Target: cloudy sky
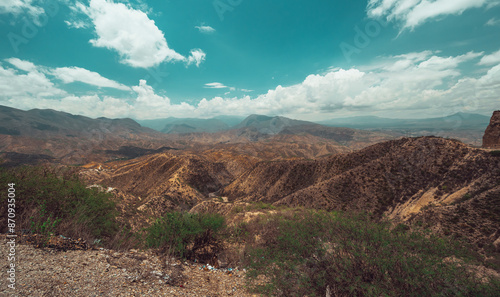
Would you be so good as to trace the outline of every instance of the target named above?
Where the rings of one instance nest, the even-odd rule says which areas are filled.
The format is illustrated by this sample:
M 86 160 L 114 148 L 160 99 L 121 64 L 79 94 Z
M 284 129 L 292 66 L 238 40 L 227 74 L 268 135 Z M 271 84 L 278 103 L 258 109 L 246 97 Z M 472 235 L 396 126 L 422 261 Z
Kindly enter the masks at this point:
M 469 112 L 487 115 L 500 108 L 500 0 L 272 0 L 1 0 L 0 5 L 0 104 L 22 109 L 49 108 L 94 117 L 149 119 L 171 117 L 196 117 L 207 118 L 219 115 L 242 115 L 257 114 L 280 115 L 309 120 L 314 120 L 361 115 L 372 115 L 395 118 L 415 118 L 444 116 L 458 112 Z

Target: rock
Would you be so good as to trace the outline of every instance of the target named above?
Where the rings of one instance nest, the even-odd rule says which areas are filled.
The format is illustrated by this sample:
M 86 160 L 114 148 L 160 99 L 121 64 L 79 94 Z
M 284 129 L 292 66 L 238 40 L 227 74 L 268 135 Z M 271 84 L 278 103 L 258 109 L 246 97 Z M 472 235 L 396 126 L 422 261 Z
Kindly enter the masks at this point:
M 494 241 L 493 245 L 494 245 L 497 252 L 500 252 L 500 236 L 498 239 Z
M 486 148 L 500 148 L 500 110 L 493 112 L 493 114 L 489 125 L 487 128 L 483 137 L 483 147 Z

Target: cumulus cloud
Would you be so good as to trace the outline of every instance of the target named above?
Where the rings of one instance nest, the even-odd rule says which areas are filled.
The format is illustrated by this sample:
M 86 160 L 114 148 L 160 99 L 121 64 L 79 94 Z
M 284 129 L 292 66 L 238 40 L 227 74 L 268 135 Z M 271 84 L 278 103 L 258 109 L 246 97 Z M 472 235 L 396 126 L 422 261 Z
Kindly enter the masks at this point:
M 499 64 L 500 62 L 500 50 L 496 52 L 489 55 L 483 56 L 479 63 L 481 65 L 490 65 Z
M 200 49 L 193 49 L 195 50 L 191 50 L 190 55 L 187 59 L 187 64 L 189 65 L 194 63 L 197 67 L 204 61 L 206 57 L 206 53 L 205 53 Z
M 52 81 L 42 72 L 38 70 L 34 64 L 14 58 L 7 61 L 19 69 L 9 68 L 0 64 L 0 99 L 15 99 L 24 98 L 24 97 L 37 99 L 47 97 L 56 97 L 66 95 L 66 92 L 56 87 Z M 28 73 L 21 73 L 19 70 L 24 71 Z
M 104 87 L 113 88 L 126 91 L 131 89 L 123 84 L 118 83 L 114 81 L 101 76 L 99 73 L 90 71 L 86 69 L 78 67 L 63 67 L 61 68 L 56 68 L 51 71 L 51 75 L 52 74 L 65 83 L 80 82 L 100 87 Z
M 376 18 L 385 18 L 389 21 L 394 21 L 401 22 L 404 28 L 412 29 L 422 24 L 427 21 L 441 16 L 452 15 L 459 15 L 468 9 L 484 7 L 489 7 L 500 4 L 499 0 L 437 0 L 433 1 L 423 0 L 403 0 L 399 1 L 393 0 L 369 0 L 367 7 L 367 13 L 369 17 Z
M 14 97 L 7 101 L 12 107 L 52 108 L 94 117 L 102 116 L 115 117 L 131 117 L 139 119 L 165 118 L 170 116 L 185 117 L 210 117 L 227 114 L 240 115 L 257 114 L 319 116 L 326 117 L 340 115 L 347 112 L 375 113 L 396 118 L 400 112 L 403 117 L 442 116 L 457 112 L 481 112 L 486 113 L 499 108 L 498 97 L 500 90 L 500 64 L 495 65 L 476 77 L 464 76 L 461 70 L 463 65 L 480 60 L 483 54 L 472 52 L 456 56 L 444 56 L 436 52 L 426 51 L 395 56 L 382 57 L 374 64 L 359 68 L 345 69 L 333 68 L 322 74 L 311 74 L 300 83 L 289 86 L 279 86 L 253 98 L 249 96 L 235 97 L 218 96 L 210 99 L 204 98 L 196 104 L 179 103 L 166 96 L 158 94 L 145 80 L 141 80 L 138 85 L 132 87 L 132 98 L 117 98 L 106 96 L 89 95 L 80 97 L 62 93 L 59 100 L 51 100 L 48 96 L 35 99 L 27 95 Z M 29 79 L 11 69 L 0 68 L 0 94 L 11 94 L 26 88 L 19 83 Z M 47 78 L 35 70 L 31 72 L 33 77 L 29 81 L 34 86 L 54 87 Z M 206 88 L 223 89 L 231 88 L 219 82 L 205 83 Z M 30 70 L 33 65 L 17 62 L 23 68 Z M 16 86 L 10 89 L 4 89 L 11 84 Z
M 213 27 L 204 25 L 199 25 L 201 26 L 195 26 L 195 28 L 199 30 L 202 33 L 211 34 L 209 33 L 214 33 L 216 31 Z
M 130 66 L 140 68 L 147 68 L 156 66 L 163 62 L 185 62 L 187 65 L 194 64 L 198 66 L 204 61 L 206 54 L 200 49 L 191 50 L 190 56 L 186 57 L 177 52 L 169 47 L 163 32 L 157 26 L 154 21 L 150 19 L 146 13 L 123 3 L 115 3 L 109 0 L 91 0 L 88 7 L 78 2 L 72 9 L 75 11 L 80 11 L 87 15 L 91 20 L 94 27 L 97 38 L 90 40 L 91 44 L 97 47 L 103 47 L 117 52 L 120 56 L 121 62 Z M 80 21 L 67 21 L 68 25 L 77 28 L 83 26 Z
M 67 93 L 61 89 L 56 87 L 52 79 L 56 78 L 60 80 L 64 83 L 81 82 L 92 86 L 112 88 L 127 91 L 132 91 L 129 87 L 104 77 L 98 73 L 79 67 L 69 67 L 51 68 L 33 64 L 34 63 L 16 58 L 10 58 L 5 60 L 17 69 L 2 67 L 3 75 L 3 89 L 5 90 L 17 87 L 17 91 L 13 90 L 2 95 L 9 96 L 33 96 L 37 97 L 63 95 Z M 28 73 L 23 75 L 18 69 Z M 41 88 L 46 91 L 41 92 Z M 40 92 L 38 96 L 36 92 Z

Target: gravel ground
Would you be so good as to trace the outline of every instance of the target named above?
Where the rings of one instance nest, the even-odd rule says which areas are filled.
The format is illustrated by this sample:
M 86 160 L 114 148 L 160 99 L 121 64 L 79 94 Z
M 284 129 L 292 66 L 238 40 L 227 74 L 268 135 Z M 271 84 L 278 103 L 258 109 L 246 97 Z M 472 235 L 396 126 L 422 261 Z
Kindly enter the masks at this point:
M 10 263 L 8 259 L 9 249 L 5 235 L 1 235 L 0 255 L 3 275 L 0 279 L 0 296 L 83 296 L 87 297 L 100 296 L 239 296 L 258 296 L 247 293 L 244 288 L 245 280 L 245 272 L 237 269 L 230 271 L 226 269 L 215 270 L 205 269 L 201 264 L 183 262 L 168 263 L 163 259 L 147 251 L 132 250 L 125 252 L 101 249 L 97 250 L 81 250 L 61 251 L 45 248 L 36 248 L 30 245 L 22 244 L 16 246 L 16 280 L 15 289 L 8 288 L 9 283 L 7 272 Z

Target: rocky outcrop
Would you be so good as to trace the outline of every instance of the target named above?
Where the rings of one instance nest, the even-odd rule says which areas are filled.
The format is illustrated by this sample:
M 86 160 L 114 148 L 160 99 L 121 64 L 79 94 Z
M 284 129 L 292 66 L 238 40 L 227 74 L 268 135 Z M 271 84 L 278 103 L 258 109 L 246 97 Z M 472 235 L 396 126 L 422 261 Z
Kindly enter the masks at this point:
M 494 112 L 489 125 L 487 128 L 483 137 L 483 147 L 486 148 L 500 148 L 500 110 Z

